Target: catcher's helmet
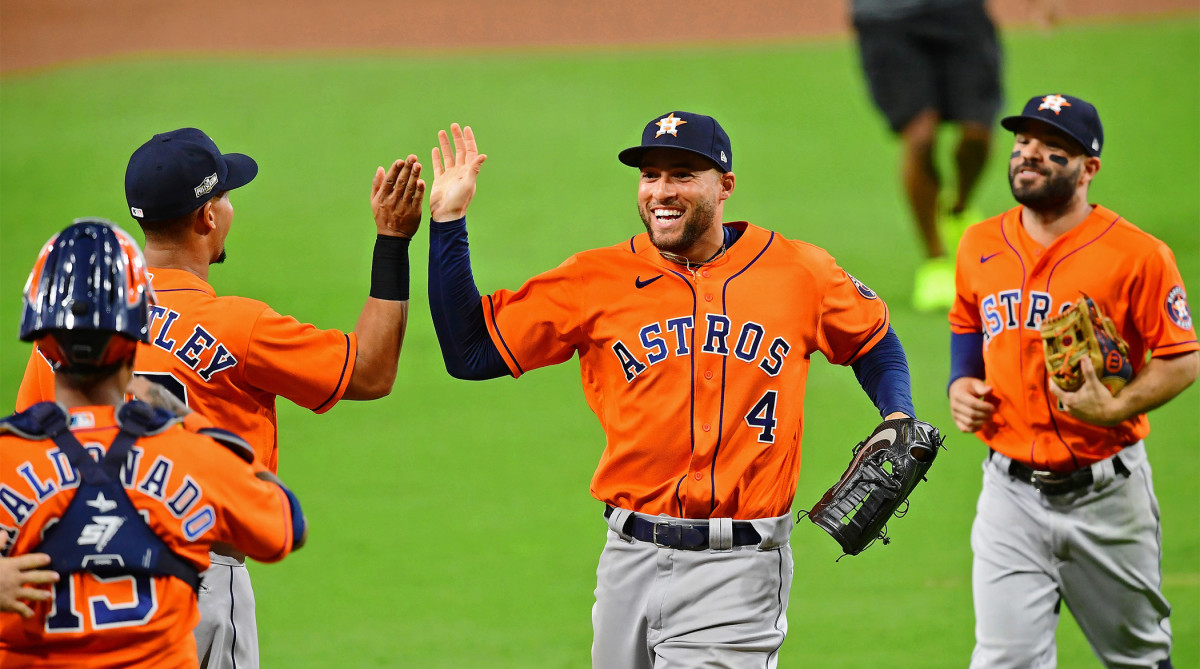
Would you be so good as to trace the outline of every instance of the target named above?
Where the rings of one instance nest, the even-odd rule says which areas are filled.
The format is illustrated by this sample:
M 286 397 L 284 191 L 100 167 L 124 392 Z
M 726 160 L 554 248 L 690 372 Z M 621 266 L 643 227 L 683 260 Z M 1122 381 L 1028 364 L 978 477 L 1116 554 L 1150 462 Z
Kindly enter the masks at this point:
M 51 239 L 39 254 L 24 289 L 24 307 L 20 328 L 20 340 L 37 341 L 40 351 L 56 368 L 83 373 L 103 372 L 132 356 L 138 342 L 149 342 L 149 306 L 157 301 L 149 281 L 143 256 L 135 240 L 127 233 L 109 221 L 97 218 L 81 218 Z

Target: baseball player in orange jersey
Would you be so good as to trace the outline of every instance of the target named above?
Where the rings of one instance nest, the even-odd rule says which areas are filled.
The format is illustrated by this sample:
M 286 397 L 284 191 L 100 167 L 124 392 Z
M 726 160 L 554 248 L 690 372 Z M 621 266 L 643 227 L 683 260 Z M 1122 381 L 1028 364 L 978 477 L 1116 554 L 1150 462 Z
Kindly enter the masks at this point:
M 21 338 L 36 341 L 58 368 L 55 378 L 57 403 L 40 403 L 0 421 L 0 528 L 16 534 L 5 550 L 10 557 L 45 551 L 63 578 L 51 588 L 49 601 L 36 601 L 31 618 L 0 614 L 0 667 L 197 667 L 193 629 L 199 618 L 196 589 L 200 571 L 208 566 L 210 544 L 225 541 L 261 561 L 278 561 L 303 544 L 306 527 L 297 499 L 255 459 L 249 445 L 231 433 L 212 429 L 197 415 L 186 430 L 179 417 L 137 401 L 122 402 L 134 368 L 135 342 L 149 340 L 150 305 L 155 301 L 136 241 L 105 221 L 83 218 L 55 237 L 43 250 L 27 284 Z
M 787 630 L 786 611 L 792 576 L 790 511 L 799 473 L 805 379 L 811 355 L 819 352 L 835 364 L 851 365 L 881 414 L 889 418 L 913 416 L 907 364 L 882 299 L 839 267 L 826 251 L 744 222 L 722 223 L 724 203 L 734 190 L 733 153 L 726 131 L 711 117 L 676 110 L 647 124 L 640 145 L 620 152 L 620 161 L 641 171 L 637 202 L 647 231 L 607 248 L 581 252 L 514 291 L 502 290 L 481 299 L 471 274 L 464 217 L 483 161 L 470 128 L 442 132 L 433 159 L 435 178 L 431 189 L 430 306 L 448 371 L 458 378 L 479 379 L 512 376 L 579 356 L 585 397 L 605 430 L 607 441 L 591 485 L 592 496 L 604 503 L 609 532 L 598 569 L 592 659 L 597 668 L 773 667 Z
M 1145 413 L 1171 400 L 1198 377 L 1197 340 L 1180 275 L 1169 247 L 1108 209 L 1087 203 L 1088 187 L 1100 168 L 1103 131 L 1096 108 L 1079 98 L 1055 94 L 1031 98 L 1020 115 L 1003 118 L 1002 125 L 1016 134 L 1008 176 L 1018 207 L 968 228 L 958 249 L 957 300 L 951 312 L 952 366 L 949 401 L 957 427 L 976 434 L 989 448 L 972 537 L 976 641 L 971 667 L 1030 669 L 1056 666 L 1055 632 L 1060 604 L 1065 601 L 1105 667 L 1170 668 L 1170 608 L 1162 593 L 1160 526 L 1144 441 L 1150 429 Z M 1083 362 L 1084 386 L 1070 393 L 1048 382 L 1038 323 L 1077 301 L 1083 293 L 1091 297 L 1128 343 L 1135 376 L 1115 397 L 1101 384 L 1089 360 Z
M 372 270 L 371 290 L 354 332 L 323 330 L 278 313 L 258 300 L 218 294 L 208 282 L 209 264 L 222 262 L 233 213 L 228 191 L 245 185 L 257 174 L 257 163 L 243 154 L 222 154 L 207 135 L 190 127 L 154 136 L 133 153 L 126 172 L 126 193 L 131 212 L 143 227 L 151 280 L 161 301 L 152 308 L 150 341 L 140 347 L 136 372 L 171 389 L 180 399 L 213 422 L 242 436 L 254 447 L 258 459 L 273 472 L 278 468 L 275 397 L 281 396 L 320 414 L 342 399 L 367 400 L 388 395 L 394 381 L 408 313 L 408 242 L 419 226 L 425 185 L 415 155 L 395 162 L 388 171 L 378 167 L 372 183 L 371 202 L 377 231 Z M 200 656 L 206 667 L 257 667 L 258 656 L 253 593 L 242 555 L 218 545 L 212 557 L 214 567 L 206 573 L 200 599 L 203 620 L 196 633 Z M 53 398 L 53 374 L 41 355 L 32 354 L 18 397 L 18 409 Z

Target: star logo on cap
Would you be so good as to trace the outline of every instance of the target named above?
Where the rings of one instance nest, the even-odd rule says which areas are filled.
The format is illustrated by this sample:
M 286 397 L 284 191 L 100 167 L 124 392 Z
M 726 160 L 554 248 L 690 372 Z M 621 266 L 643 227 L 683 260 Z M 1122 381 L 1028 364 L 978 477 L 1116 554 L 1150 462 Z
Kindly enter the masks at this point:
M 1068 107 L 1072 105 L 1063 97 L 1057 94 L 1042 97 L 1042 102 L 1038 109 L 1039 110 L 1051 109 L 1056 115 L 1059 115 L 1063 107 Z
M 677 136 L 677 127 L 688 122 L 674 116 L 673 112 L 655 123 L 659 126 L 659 130 L 654 137 L 658 137 L 668 132 L 671 136 Z

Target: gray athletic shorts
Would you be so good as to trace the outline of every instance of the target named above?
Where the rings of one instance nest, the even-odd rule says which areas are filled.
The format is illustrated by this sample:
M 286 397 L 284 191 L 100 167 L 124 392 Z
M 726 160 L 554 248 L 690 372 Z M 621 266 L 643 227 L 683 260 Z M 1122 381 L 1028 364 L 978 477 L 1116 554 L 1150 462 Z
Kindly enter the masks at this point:
M 929 9 L 915 15 L 891 19 L 854 19 L 861 60 L 874 102 L 886 117 L 892 130 L 899 131 L 920 112 L 929 109 L 937 110 L 942 120 L 969 121 L 991 126 L 1002 105 L 1001 54 L 994 26 L 982 4 L 968 4 Z
M 1160 514 L 1142 441 L 1117 454 L 1130 475 L 1117 474 L 1112 458 L 1092 465 L 1093 487 L 1051 497 L 1008 475 L 1009 459 L 997 453 L 984 462 L 983 486 L 972 531 L 974 608 L 976 617 L 976 643 L 970 667 L 977 669 L 1048 669 L 1056 666 L 1055 632 L 1061 603 L 1066 603 L 1096 653 L 1107 667 L 1154 667 L 1169 657 L 1171 645 L 1170 607 L 1162 593 Z
M 198 600 L 201 618 L 194 632 L 200 666 L 210 669 L 258 669 L 259 655 L 254 596 L 248 571 L 244 563 L 233 558 L 216 553 L 210 553 L 211 565 L 203 574 Z
M 720 550 L 686 550 L 661 547 L 623 535 L 620 530 L 630 511 L 618 510 L 609 519 L 609 530 L 597 571 L 596 601 L 592 614 L 594 633 L 592 655 L 593 669 L 694 669 L 712 667 L 759 669 L 777 667 L 777 653 L 787 633 L 786 611 L 793 573 L 791 549 L 788 540 L 792 526 L 791 516 L 750 521 L 762 539 L 759 544 Z M 659 522 L 678 519 L 638 515 Z

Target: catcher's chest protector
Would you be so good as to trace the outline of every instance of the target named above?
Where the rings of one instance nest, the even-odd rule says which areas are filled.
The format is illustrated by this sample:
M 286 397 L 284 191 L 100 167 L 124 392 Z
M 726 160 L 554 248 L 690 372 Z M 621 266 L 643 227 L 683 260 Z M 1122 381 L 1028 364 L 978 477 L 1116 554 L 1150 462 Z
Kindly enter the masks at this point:
M 102 460 L 97 463 L 69 430 L 66 416 L 56 404 L 46 402 L 37 404 L 1 423 L 9 431 L 27 439 L 52 439 L 69 461 L 72 468 L 63 484 L 77 482 L 77 490 L 61 519 L 47 527 L 42 542 L 33 550 L 51 555 L 50 568 L 63 574 L 87 570 L 101 577 L 136 574 L 176 576 L 195 589 L 199 586 L 199 570 L 173 552 L 150 527 L 128 497 L 123 484 L 131 484 L 135 469 L 129 466 L 128 455 L 137 437 L 163 429 L 171 424 L 164 414 L 138 410 L 126 411 L 124 406 L 119 415 L 120 431 Z

